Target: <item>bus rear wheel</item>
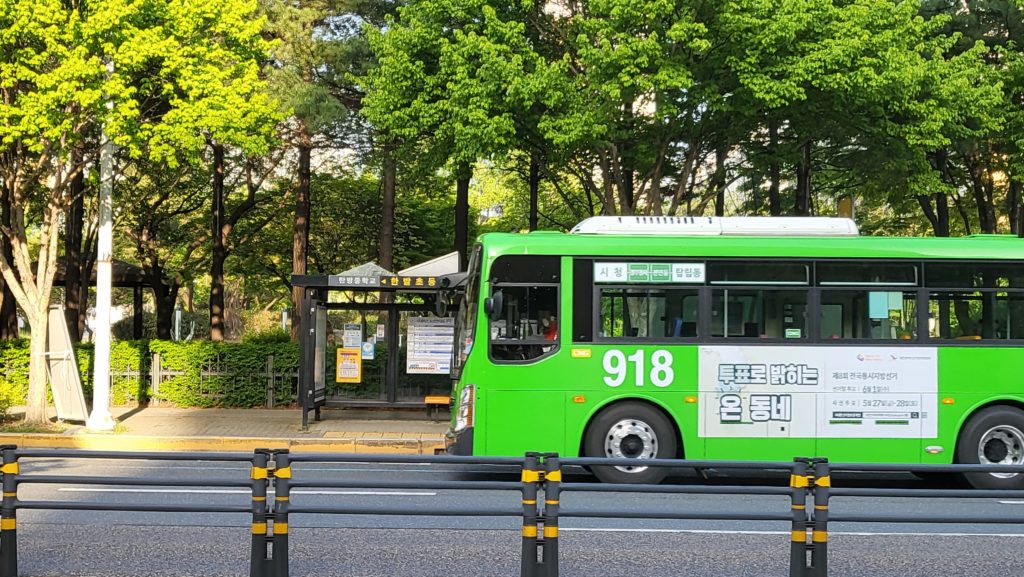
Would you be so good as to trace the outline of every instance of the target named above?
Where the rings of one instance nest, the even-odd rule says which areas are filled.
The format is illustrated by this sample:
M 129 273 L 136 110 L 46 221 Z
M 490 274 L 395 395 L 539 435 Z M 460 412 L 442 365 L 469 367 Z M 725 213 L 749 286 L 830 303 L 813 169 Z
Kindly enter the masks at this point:
M 584 441 L 584 454 L 591 457 L 624 458 L 640 460 L 655 458 L 663 459 L 674 458 L 677 454 L 677 441 L 675 431 L 668 418 L 659 410 L 645 403 L 633 402 L 623 402 L 611 406 L 601 411 L 588 426 Z M 650 484 L 660 483 L 670 473 L 667 467 L 648 467 L 638 464 L 627 466 L 593 466 L 592 471 L 602 482 Z
M 1024 465 L 1024 412 L 1014 407 L 1004 406 L 996 406 L 981 410 L 968 421 L 961 434 L 957 449 L 957 461 L 964 464 L 987 464 Z M 1024 473 L 996 473 L 968 473 L 964 475 L 970 486 L 981 489 L 1024 489 Z

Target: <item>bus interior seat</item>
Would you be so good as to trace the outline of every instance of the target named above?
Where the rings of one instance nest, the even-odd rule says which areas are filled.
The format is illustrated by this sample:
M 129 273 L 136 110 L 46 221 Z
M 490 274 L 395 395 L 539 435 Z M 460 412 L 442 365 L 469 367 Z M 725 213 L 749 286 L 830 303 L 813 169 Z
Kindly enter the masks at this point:
M 674 337 L 697 337 L 697 328 L 695 322 L 684 322 L 681 318 L 676 317 L 673 322 L 673 328 L 671 336 Z

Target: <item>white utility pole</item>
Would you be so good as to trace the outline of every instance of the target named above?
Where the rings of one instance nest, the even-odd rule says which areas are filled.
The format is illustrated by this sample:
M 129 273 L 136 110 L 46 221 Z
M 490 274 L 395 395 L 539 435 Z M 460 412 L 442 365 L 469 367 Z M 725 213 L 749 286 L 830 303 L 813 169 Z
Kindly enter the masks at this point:
M 89 430 L 114 430 L 115 423 L 109 410 L 111 381 L 110 368 L 111 333 L 110 314 L 112 279 L 112 229 L 113 145 L 104 130 L 101 137 L 103 142 L 100 154 L 99 226 L 98 231 L 95 322 L 94 351 L 93 405 L 86 425 Z M 107 65 L 108 74 L 113 73 L 113 64 L 110 60 Z M 112 109 L 112 102 L 108 102 L 108 109 Z

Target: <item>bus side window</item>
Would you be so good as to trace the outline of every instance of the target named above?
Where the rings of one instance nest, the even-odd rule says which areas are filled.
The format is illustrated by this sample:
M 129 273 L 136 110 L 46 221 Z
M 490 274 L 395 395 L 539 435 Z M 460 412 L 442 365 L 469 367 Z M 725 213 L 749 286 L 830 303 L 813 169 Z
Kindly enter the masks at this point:
M 680 338 L 696 338 L 699 304 L 697 289 L 632 287 L 602 287 L 600 291 L 600 337 L 605 338 L 649 339 L 658 340 Z
M 789 339 L 807 339 L 807 291 L 799 289 L 716 289 L 712 293 L 712 337 L 731 337 Z
M 917 309 L 916 292 L 906 291 L 872 290 L 823 290 L 821 294 L 821 335 L 823 340 L 864 339 L 910 341 L 917 340 Z

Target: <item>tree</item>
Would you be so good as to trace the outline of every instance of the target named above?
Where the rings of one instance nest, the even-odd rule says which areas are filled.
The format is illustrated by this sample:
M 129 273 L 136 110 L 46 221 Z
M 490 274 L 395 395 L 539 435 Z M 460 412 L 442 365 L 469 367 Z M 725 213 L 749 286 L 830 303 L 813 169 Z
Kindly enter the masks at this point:
M 0 5 L 0 27 L 6 31 L 0 40 L 4 61 L 0 71 L 0 171 L 11 214 L 10 225 L 1 227 L 14 259 L 0 256 L 0 272 L 25 314 L 31 329 L 31 360 L 26 421 L 43 422 L 46 416 L 46 326 L 56 264 L 59 217 L 74 203 L 71 181 L 95 162 L 97 149 L 77 151 L 87 134 L 101 131 L 133 156 L 167 157 L 173 150 L 197 156 L 208 134 L 225 142 L 250 143 L 268 135 L 263 126 L 267 101 L 256 73 L 266 46 L 259 35 L 262 22 L 254 16 L 255 4 L 247 0 L 235 0 L 205 5 L 162 0 L 140 3 L 127 0 L 87 3 L 52 0 L 13 0 Z
M 210 200 L 209 189 L 210 173 L 201 166 L 179 163 L 173 167 L 162 161 L 149 161 L 142 159 L 130 163 L 124 168 L 118 199 L 123 209 L 116 224 L 124 236 L 132 241 L 131 256 L 138 262 L 153 293 L 156 316 L 156 336 L 160 339 L 171 340 L 174 309 L 181 289 L 199 275 L 208 261 L 209 234 L 196 234 L 205 228 L 205 218 Z

